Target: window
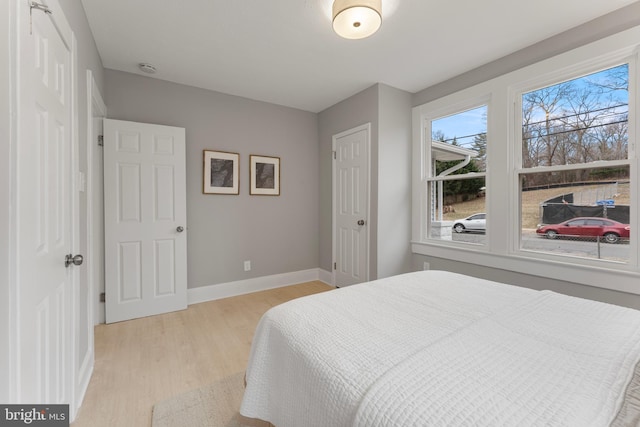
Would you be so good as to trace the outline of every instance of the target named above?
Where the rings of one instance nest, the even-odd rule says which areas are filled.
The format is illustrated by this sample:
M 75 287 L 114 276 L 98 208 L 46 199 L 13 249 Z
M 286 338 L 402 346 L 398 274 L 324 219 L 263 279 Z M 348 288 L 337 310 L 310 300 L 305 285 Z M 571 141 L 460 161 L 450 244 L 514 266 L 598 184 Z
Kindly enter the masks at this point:
M 427 124 L 431 135 L 425 157 L 429 172 L 425 180 L 426 201 L 429 205 L 426 210 L 428 218 L 428 229 L 427 238 L 445 241 L 453 241 L 474 244 L 484 244 L 486 231 L 485 220 L 485 188 L 487 129 L 487 104 L 434 119 Z
M 629 237 L 621 235 L 630 222 L 630 172 L 628 156 L 629 76 L 629 64 L 623 64 L 577 78 L 536 89 L 522 94 L 522 167 L 519 172 L 521 225 L 520 237 L 522 249 L 559 256 L 570 256 L 620 262 L 629 262 Z M 598 222 L 599 226 L 586 227 L 591 221 L 579 221 L 580 227 L 568 221 L 576 217 L 609 218 L 621 224 L 620 231 Z M 615 248 L 607 243 L 619 243 Z M 550 232 L 540 234 L 541 228 Z M 563 239 L 556 239 L 559 231 Z M 594 238 L 585 240 L 585 235 Z
M 412 252 L 416 254 L 467 264 L 481 266 L 640 294 L 640 211 L 640 160 L 637 145 L 640 72 L 637 47 L 640 31 L 639 26 L 634 28 L 447 95 L 414 108 Z

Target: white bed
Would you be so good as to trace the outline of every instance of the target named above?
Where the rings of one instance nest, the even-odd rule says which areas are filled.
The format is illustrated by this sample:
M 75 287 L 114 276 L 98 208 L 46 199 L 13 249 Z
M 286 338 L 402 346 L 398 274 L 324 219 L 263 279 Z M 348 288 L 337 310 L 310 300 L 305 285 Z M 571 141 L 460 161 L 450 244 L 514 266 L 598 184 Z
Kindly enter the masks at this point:
M 301 298 L 273 308 L 264 315 L 256 330 L 246 375 L 246 389 L 240 411 L 242 415 L 271 422 L 277 427 L 406 426 L 637 426 L 640 416 L 636 405 L 640 386 L 631 384 L 640 356 L 640 311 L 571 297 L 547 291 L 537 291 L 440 271 L 426 271 L 402 275 Z

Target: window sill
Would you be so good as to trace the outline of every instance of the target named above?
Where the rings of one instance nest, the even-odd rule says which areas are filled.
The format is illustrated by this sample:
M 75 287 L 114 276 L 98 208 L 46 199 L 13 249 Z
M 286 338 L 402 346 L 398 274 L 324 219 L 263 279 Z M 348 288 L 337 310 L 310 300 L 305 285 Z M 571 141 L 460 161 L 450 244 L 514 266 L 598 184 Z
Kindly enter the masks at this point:
M 429 256 L 478 265 L 551 279 L 571 282 L 583 285 L 635 294 L 640 295 L 640 271 L 630 270 L 627 264 L 589 265 L 572 263 L 572 257 L 560 261 L 535 258 L 536 254 L 528 255 L 522 252 L 517 254 L 497 254 L 487 252 L 487 248 L 483 246 L 476 246 L 464 247 L 445 244 L 420 242 L 412 241 L 412 250 L 414 254 Z

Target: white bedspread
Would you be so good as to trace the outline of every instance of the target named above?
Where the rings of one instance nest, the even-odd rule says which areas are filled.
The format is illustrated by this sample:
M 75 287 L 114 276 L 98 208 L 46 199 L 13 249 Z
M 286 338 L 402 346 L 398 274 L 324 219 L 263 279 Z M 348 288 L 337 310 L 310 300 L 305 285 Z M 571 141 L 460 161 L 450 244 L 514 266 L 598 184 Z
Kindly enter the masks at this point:
M 438 271 L 427 271 L 398 276 L 295 300 L 272 309 L 263 317 L 256 331 L 247 372 L 247 385 L 241 409 L 243 415 L 269 421 L 278 427 L 345 426 L 516 426 L 608 426 L 620 407 L 625 389 L 640 355 L 640 312 L 619 307 L 559 295 L 548 291 L 540 292 Z

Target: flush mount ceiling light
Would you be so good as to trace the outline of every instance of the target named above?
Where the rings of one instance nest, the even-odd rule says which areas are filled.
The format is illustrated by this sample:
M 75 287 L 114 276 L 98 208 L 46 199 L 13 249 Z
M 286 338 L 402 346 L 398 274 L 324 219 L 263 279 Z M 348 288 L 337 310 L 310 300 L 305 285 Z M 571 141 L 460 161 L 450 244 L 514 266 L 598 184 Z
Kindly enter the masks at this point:
M 379 29 L 382 20 L 381 9 L 381 0 L 335 0 L 333 4 L 333 28 L 335 32 L 343 38 L 352 39 L 358 39 L 365 38 L 373 34 Z

